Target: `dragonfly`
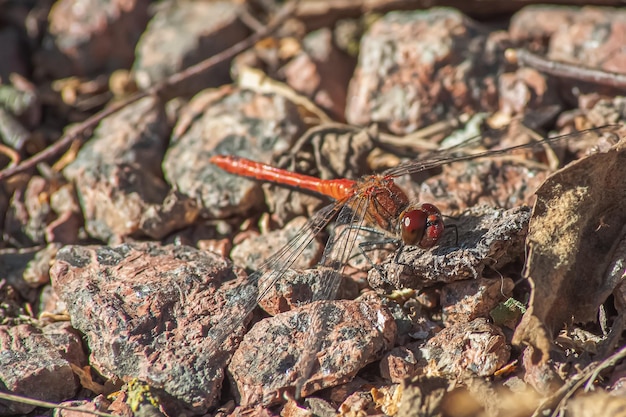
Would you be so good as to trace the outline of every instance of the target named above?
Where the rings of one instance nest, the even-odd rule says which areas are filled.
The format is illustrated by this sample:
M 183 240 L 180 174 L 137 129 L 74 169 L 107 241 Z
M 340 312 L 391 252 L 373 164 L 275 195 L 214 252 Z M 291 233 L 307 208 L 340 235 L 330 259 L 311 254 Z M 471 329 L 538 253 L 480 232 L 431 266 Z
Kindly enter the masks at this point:
M 226 319 L 218 328 L 211 330 L 211 348 L 218 348 L 227 337 L 242 324 L 245 318 L 288 271 L 308 245 L 332 223 L 339 232 L 330 234 L 318 266 L 321 291 L 314 293 L 312 301 L 332 300 L 336 298 L 340 283 L 342 269 L 351 257 L 360 233 L 364 230 L 377 230 L 383 235 L 397 239 L 399 246 L 416 246 L 428 250 L 437 244 L 445 231 L 442 212 L 432 203 L 411 201 L 404 190 L 395 183 L 396 178 L 417 173 L 451 163 L 511 154 L 517 151 L 552 145 L 615 127 L 606 126 L 599 128 L 591 129 L 501 149 L 494 149 L 476 153 L 459 153 L 458 148 L 436 152 L 425 159 L 411 160 L 377 174 L 367 175 L 355 180 L 343 178 L 326 180 L 277 168 L 273 166 L 230 155 L 213 155 L 209 161 L 228 173 L 309 191 L 332 198 L 334 202 L 315 213 L 287 244 L 270 257 L 253 273 L 248 277 L 248 283 L 234 299 L 247 314 Z M 310 327 L 311 336 L 298 365 L 300 376 L 295 385 L 298 396 L 315 363 L 315 355 L 319 349 L 327 324 L 321 315 L 314 315 Z

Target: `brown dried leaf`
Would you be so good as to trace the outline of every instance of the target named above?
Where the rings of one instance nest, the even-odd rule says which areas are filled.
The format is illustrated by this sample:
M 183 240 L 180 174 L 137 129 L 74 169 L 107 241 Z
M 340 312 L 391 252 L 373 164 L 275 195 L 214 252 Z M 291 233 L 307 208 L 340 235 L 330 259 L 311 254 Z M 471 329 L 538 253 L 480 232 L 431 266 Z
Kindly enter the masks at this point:
M 273 80 L 260 70 L 248 67 L 244 67 L 239 72 L 237 83 L 240 87 L 249 89 L 261 93 L 272 93 L 284 96 L 298 106 L 304 118 L 309 117 L 322 123 L 329 123 L 332 121 L 323 110 L 305 96 L 299 94 L 286 84 Z
M 570 401 L 567 405 L 567 414 L 573 417 L 588 417 L 605 415 L 606 416 L 616 416 L 623 415 L 626 404 L 626 399 L 622 396 L 612 394 L 603 390 L 599 390 L 595 392 L 577 396 Z
M 450 389 L 451 382 L 444 378 L 420 376 L 404 382 L 402 385 L 402 397 L 397 416 L 409 416 L 422 415 L 436 417 L 444 415 L 441 410 L 442 401 Z
M 597 315 L 597 309 L 621 282 L 623 274 L 609 273 L 609 266 L 619 255 L 616 250 L 626 231 L 626 191 L 626 140 L 623 140 L 608 152 L 594 154 L 559 171 L 549 178 L 537 192 L 537 198 L 529 228 L 526 274 L 530 281 L 532 290 L 530 305 L 515 333 L 513 344 L 527 343 L 537 348 L 543 355 L 543 360 L 547 359 L 553 334 L 562 328 L 563 324 L 572 321 L 583 322 L 593 320 Z
M 101 394 L 106 391 L 105 386 L 94 381 L 91 372 L 91 366 L 80 367 L 72 363 L 70 363 L 72 370 L 79 378 L 81 386 L 97 394 Z

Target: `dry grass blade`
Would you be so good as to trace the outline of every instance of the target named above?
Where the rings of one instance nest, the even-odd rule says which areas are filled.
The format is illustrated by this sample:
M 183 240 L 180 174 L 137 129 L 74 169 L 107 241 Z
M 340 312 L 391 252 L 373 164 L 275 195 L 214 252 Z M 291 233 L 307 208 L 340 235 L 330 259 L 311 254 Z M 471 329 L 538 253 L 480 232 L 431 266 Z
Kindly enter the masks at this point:
M 90 410 L 79 407 L 72 407 L 34 399 L 22 396 L 4 393 L 0 391 L 0 399 L 26 404 L 32 405 L 38 407 L 53 409 L 58 409 L 91 414 L 104 417 L 115 417 L 115 415 L 113 414 Z

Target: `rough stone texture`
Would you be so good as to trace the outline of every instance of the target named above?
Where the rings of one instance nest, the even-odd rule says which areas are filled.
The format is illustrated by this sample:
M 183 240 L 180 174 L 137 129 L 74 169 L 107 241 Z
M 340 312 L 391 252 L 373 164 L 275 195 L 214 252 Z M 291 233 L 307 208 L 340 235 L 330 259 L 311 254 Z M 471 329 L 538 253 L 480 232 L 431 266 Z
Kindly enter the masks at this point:
M 74 326 L 85 334 L 91 351 L 90 364 L 109 379 L 115 377 L 127 381 L 134 378 L 149 382 L 154 388 L 162 390 L 165 406 L 181 412 L 180 407 L 202 413 L 215 403 L 220 393 L 223 371 L 236 335 L 228 333 L 225 345 L 215 348 L 211 334 L 231 317 L 241 317 L 240 327 L 233 330 L 240 333 L 245 323 L 246 311 L 237 311 L 237 301 L 231 291 L 243 282 L 245 274 L 217 255 L 182 246 L 161 246 L 157 244 L 138 244 L 93 248 L 73 246 L 65 247 L 59 252 L 51 273 L 55 290 L 66 304 Z
M 5 234 L 22 245 L 29 246 L 45 243 L 45 227 L 47 223 L 54 215 L 51 210 L 48 199 L 44 196 L 50 192 L 50 182 L 40 176 L 35 176 L 30 179 L 25 189 L 16 191 L 11 199 L 10 204 L 5 220 Z
M 533 5 L 523 8 L 512 17 L 508 32 L 511 38 L 517 42 L 532 42 L 537 44 L 544 43 L 559 30 L 564 27 L 572 24 L 573 20 L 580 9 L 573 7 L 558 7 L 546 5 Z
M 379 303 L 356 301 L 322 301 L 263 320 L 255 325 L 246 335 L 234 355 L 229 367 L 232 382 L 236 387 L 241 404 L 245 406 L 258 403 L 269 404 L 280 402 L 282 393 L 286 390 L 291 392 L 302 371 L 300 359 L 310 357 L 310 352 L 304 352 L 313 345 L 310 327 L 313 316 L 322 317 L 325 321 L 323 328 L 320 352 L 315 355 L 311 375 L 302 385 L 302 395 L 307 396 L 318 390 L 343 383 L 352 379 L 361 368 L 382 356 L 385 351 L 392 347 L 396 336 L 396 326 L 390 312 Z
M 54 322 L 43 327 L 42 331 L 45 336 L 55 347 L 59 351 L 63 358 L 69 362 L 78 366 L 85 366 L 87 363 L 87 355 L 83 347 L 83 335 L 73 328 L 69 322 Z
M 441 288 L 441 297 L 442 319 L 446 327 L 456 323 L 469 322 L 478 317 L 489 318 L 489 314 L 500 302 L 504 301 L 511 292 L 514 286 L 513 281 L 509 278 L 500 277 L 488 279 L 482 278 L 475 280 L 460 281 L 451 283 Z
M 287 224 L 284 228 L 250 238 L 245 240 L 234 248 L 231 253 L 231 259 L 239 266 L 254 270 L 259 268 L 261 264 L 289 243 L 305 224 L 307 219 L 303 217 L 299 217 Z M 314 267 L 322 254 L 323 247 L 319 240 L 315 240 L 309 245 L 308 245 L 291 267 L 295 269 L 304 269 Z
M 268 289 L 262 300 L 259 301 L 259 306 L 263 308 L 268 314 L 275 315 L 299 307 L 314 300 L 321 299 L 315 294 L 320 294 L 325 289 L 323 285 L 324 279 L 322 272 L 318 269 L 309 269 L 301 271 L 289 269 Z M 259 286 L 264 289 L 267 284 L 261 279 Z M 338 275 L 336 278 L 341 279 Z
M 112 71 L 116 69 L 130 67 L 134 57 L 134 48 L 148 20 L 149 0 L 115 0 L 111 1 L 95 0 L 59 0 L 52 8 L 49 15 L 48 30 L 38 54 L 38 71 L 48 74 L 55 78 L 86 75 L 99 71 Z
M 498 78 L 499 99 L 500 103 L 499 105 L 501 113 L 511 115 L 527 113 L 534 109 L 541 109 L 547 106 L 556 105 L 562 105 L 560 98 L 557 93 L 557 91 L 552 84 L 554 80 L 534 69 L 522 67 L 516 70 L 515 72 L 502 74 Z
M 626 11 L 617 9 L 587 8 L 580 10 L 576 15 L 572 24 L 561 26 L 557 32 L 550 38 L 549 57 L 557 61 L 569 62 L 595 68 L 599 68 L 607 72 L 626 73 L 626 52 L 622 48 L 626 34 Z
M 626 53 L 622 48 L 623 40 L 626 36 L 626 14 L 625 10 L 596 7 L 587 7 L 579 8 L 536 5 L 525 7 L 512 17 L 510 29 L 511 38 L 519 43 L 530 44 L 527 48 L 551 60 L 615 73 L 626 74 Z M 603 83 L 589 83 L 576 80 L 570 80 L 566 77 L 553 77 L 558 79 L 561 88 L 560 95 L 571 102 L 577 102 L 581 108 L 587 107 L 585 102 L 597 100 L 602 97 L 615 95 L 615 88 L 603 85 Z M 554 94 L 558 90 L 552 89 Z
M 54 316 L 61 315 L 65 314 L 67 308 L 65 303 L 59 299 L 58 294 L 54 290 L 51 285 L 47 285 L 41 289 L 41 292 L 38 304 L 38 312 L 40 317 L 49 315 Z
M 432 375 L 481 376 L 491 376 L 496 371 L 507 363 L 510 355 L 510 348 L 501 329 L 491 324 L 486 319 L 480 318 L 468 323 L 461 323 L 444 329 L 428 341 L 421 350 L 421 357 L 426 365 L 422 371 Z
M 59 402 L 72 397 L 76 392 L 79 386 L 70 366 L 70 362 L 79 366 L 85 364 L 85 355 L 82 349 L 80 337 L 62 324 L 56 325 L 47 331 L 42 331 L 29 324 L 23 324 L 12 327 L 6 326 L 0 326 L 0 385 L 9 393 L 52 402 Z M 35 407 L 31 405 L 0 400 L 0 414 L 24 414 L 32 411 Z
M 137 47 L 137 58 L 133 65 L 134 76 L 139 87 L 144 89 L 190 66 L 215 55 L 248 36 L 249 31 L 239 18 L 238 11 L 239 5 L 229 1 L 214 1 L 208 2 L 183 1 L 179 2 L 163 2 L 151 20 Z M 229 62 L 225 61 L 198 76 L 177 85 L 175 91 L 164 92 L 166 96 L 193 94 L 205 88 L 219 86 L 229 82 Z
M 514 15 L 511 21 L 509 32 L 515 41 L 530 41 L 548 43 L 548 57 L 556 61 L 567 62 L 583 65 L 587 67 L 599 68 L 609 72 L 626 73 L 626 53 L 621 47 L 623 40 L 626 35 L 626 14 L 625 10 L 595 7 L 586 7 L 582 8 L 533 5 L 524 8 Z
M 270 288 L 259 304 L 267 312 L 272 315 L 283 312 L 313 300 L 314 294 L 320 291 L 322 281 L 317 270 L 305 270 L 314 267 L 321 257 L 324 245 L 318 239 L 314 239 L 297 257 L 295 262 Z M 284 228 L 251 238 L 245 240 L 234 248 L 231 254 L 231 258 L 237 265 L 262 274 L 266 267 L 265 263 L 274 255 L 283 249 L 304 225 L 307 220 L 300 216 L 288 224 Z M 262 279 L 258 284 L 263 288 L 270 283 Z M 278 268 L 278 264 L 269 266 Z
M 520 207 L 507 210 L 480 206 L 468 211 L 454 221 L 458 234 L 458 243 L 453 229 L 448 228 L 439 244 L 433 248 L 426 250 L 410 246 L 406 246 L 396 262 L 390 261 L 382 266 L 386 276 L 382 278 L 378 268 L 371 270 L 368 279 L 372 288 L 384 288 L 389 290 L 405 288 L 419 289 L 440 282 L 447 283 L 471 278 L 478 279 L 486 267 L 502 268 L 508 263 L 522 257 L 524 253 L 524 241 L 530 217 L 530 208 Z
M 215 90 L 207 90 L 198 94 L 182 111 L 163 163 L 164 172 L 167 180 L 184 194 L 195 197 L 208 216 L 221 218 L 246 213 L 252 208 L 264 204 L 260 183 L 228 174 L 208 162 L 211 155 L 218 154 L 237 155 L 266 163 L 270 162 L 273 154 L 289 149 L 304 130 L 304 125 L 300 117 L 297 105 L 277 94 L 263 94 L 228 86 Z
M 53 243 L 48 245 L 36 253 L 32 261 L 27 264 L 24 270 L 23 279 L 31 287 L 36 288 L 49 283 L 50 279 L 49 272 L 52 262 L 61 246 L 59 243 Z
M 347 93 L 346 88 L 352 75 L 355 63 L 352 58 L 341 51 L 333 44 L 332 32 L 328 27 L 308 34 L 303 40 L 303 50 L 288 63 L 284 66 L 285 82 L 297 91 L 310 97 L 313 101 L 332 115 L 334 120 L 344 121 L 344 111 L 347 99 Z
M 147 235 L 153 238 L 161 238 L 176 229 L 192 223 L 198 214 L 194 201 L 181 196 L 175 191 L 171 191 L 164 181 L 159 167 L 164 153 L 169 130 L 162 105 L 155 98 L 148 97 L 103 120 L 95 131 L 94 136 L 81 150 L 76 159 L 64 170 L 64 174 L 75 182 L 85 220 L 85 227 L 91 236 L 103 240 L 114 240 L 126 237 Z
M 418 368 L 417 364 L 419 356 L 416 353 L 416 349 L 411 349 L 407 346 L 399 346 L 387 353 L 380 362 L 381 375 L 387 379 L 394 383 L 400 383 L 404 380 L 413 376 L 417 373 Z
M 495 67 L 490 68 L 484 49 L 487 32 L 454 9 L 440 8 L 413 12 L 391 12 L 375 23 L 362 39 L 358 66 L 349 88 L 346 118 L 351 124 L 364 125 L 378 122 L 396 134 L 406 134 L 421 127 L 457 114 L 495 108 Z

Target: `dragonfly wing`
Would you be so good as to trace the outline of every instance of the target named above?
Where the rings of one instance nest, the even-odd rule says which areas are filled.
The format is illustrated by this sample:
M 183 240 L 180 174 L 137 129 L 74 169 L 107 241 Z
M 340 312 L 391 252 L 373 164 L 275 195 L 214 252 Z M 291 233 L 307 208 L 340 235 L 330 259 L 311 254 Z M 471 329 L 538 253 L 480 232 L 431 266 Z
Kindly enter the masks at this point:
M 339 201 L 324 208 L 314 215 L 287 245 L 283 247 L 262 264 L 257 271 L 249 276 L 244 284 L 229 291 L 227 305 L 223 308 L 236 312 L 220 323 L 220 326 L 210 330 L 208 335 L 210 339 L 209 346 L 210 351 L 217 353 L 226 339 L 238 329 L 259 302 L 276 283 L 285 274 L 306 248 L 342 209 L 344 202 Z
M 346 203 L 337 217 L 335 231 L 329 238 L 325 247 L 323 255 L 318 267 L 322 272 L 322 276 L 323 284 L 320 291 L 314 296 L 314 300 L 331 300 L 336 298 L 339 286 L 341 282 L 341 271 L 347 263 L 351 256 L 356 244 L 360 230 L 365 220 L 368 207 L 371 199 L 367 196 L 354 196 L 352 200 Z
M 337 217 L 335 232 L 329 239 L 326 245 L 322 259 L 318 267 L 321 271 L 321 290 L 314 295 L 314 300 L 322 302 L 312 311 L 309 328 L 309 337 L 298 365 L 300 371 L 300 375 L 296 382 L 296 393 L 299 397 L 303 392 L 303 387 L 312 375 L 318 353 L 321 349 L 323 342 L 336 323 L 331 323 L 331 319 L 324 314 L 324 300 L 335 300 L 341 281 L 341 272 L 351 256 L 370 203 L 368 196 L 355 196 L 343 208 Z
M 542 140 L 501 149 L 494 149 L 477 153 L 468 153 L 468 146 L 457 146 L 432 153 L 425 160 L 409 161 L 387 170 L 382 174 L 394 177 L 418 173 L 430 169 L 438 167 L 442 165 L 451 163 L 510 154 L 520 150 L 525 150 L 547 146 L 552 146 L 570 140 L 576 140 L 589 135 L 599 135 L 606 132 L 611 132 L 617 129 L 617 125 L 609 125 L 602 127 L 584 130 L 568 134 L 546 138 Z M 471 141 L 470 144 L 475 144 L 477 141 Z

